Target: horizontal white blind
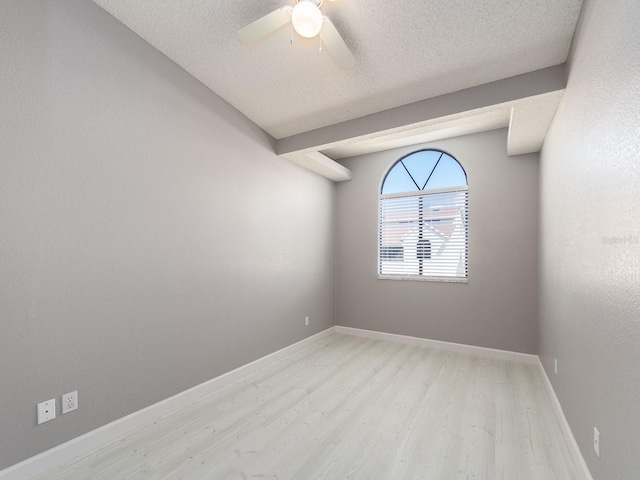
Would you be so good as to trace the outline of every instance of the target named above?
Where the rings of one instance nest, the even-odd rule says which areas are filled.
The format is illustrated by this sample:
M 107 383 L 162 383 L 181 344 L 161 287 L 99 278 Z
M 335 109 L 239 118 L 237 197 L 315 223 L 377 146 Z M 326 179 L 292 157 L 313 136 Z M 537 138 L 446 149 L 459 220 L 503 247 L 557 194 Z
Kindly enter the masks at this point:
M 468 230 L 468 190 L 459 188 L 452 191 L 441 191 L 435 192 L 421 191 L 411 195 L 385 195 L 380 197 L 379 210 L 379 276 L 419 278 L 467 279 Z

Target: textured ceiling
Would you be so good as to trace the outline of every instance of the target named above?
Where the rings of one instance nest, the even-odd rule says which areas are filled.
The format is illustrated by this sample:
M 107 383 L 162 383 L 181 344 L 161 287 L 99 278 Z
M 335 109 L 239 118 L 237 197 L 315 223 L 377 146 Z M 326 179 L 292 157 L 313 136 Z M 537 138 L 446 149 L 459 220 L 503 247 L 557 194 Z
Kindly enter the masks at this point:
M 339 0 L 325 3 L 322 10 L 334 23 L 355 55 L 357 64 L 354 70 L 346 72 L 338 69 L 326 52 L 319 52 L 319 39 L 304 40 L 293 33 L 290 26 L 285 26 L 256 44 L 247 45 L 237 38 L 235 30 L 285 4 L 294 4 L 296 0 L 93 0 L 98 4 L 234 106 L 275 138 L 282 138 L 429 98 L 562 63 L 566 60 L 583 0 L 414 0 L 393 1 L 371 0 Z

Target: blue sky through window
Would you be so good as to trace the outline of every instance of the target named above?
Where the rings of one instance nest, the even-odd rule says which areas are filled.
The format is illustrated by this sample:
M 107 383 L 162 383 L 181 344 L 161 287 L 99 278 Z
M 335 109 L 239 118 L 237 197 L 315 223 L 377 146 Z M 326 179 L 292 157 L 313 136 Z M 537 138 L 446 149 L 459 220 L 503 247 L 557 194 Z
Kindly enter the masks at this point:
M 438 188 L 463 186 L 467 184 L 466 176 L 461 166 L 454 158 L 447 154 L 436 150 L 424 150 L 409 155 L 396 163 L 388 173 L 383 183 L 381 194 L 409 192 L 423 189 L 427 190 Z

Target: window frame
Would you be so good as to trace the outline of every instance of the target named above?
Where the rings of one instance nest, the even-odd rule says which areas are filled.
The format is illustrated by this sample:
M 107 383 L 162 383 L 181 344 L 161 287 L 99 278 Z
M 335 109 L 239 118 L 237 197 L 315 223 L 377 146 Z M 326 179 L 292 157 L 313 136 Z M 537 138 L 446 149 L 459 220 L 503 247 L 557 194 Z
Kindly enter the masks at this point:
M 381 179 L 378 190 L 377 233 L 377 278 L 383 280 L 432 281 L 450 283 L 467 283 L 469 278 L 469 200 L 468 193 L 469 189 L 467 172 L 457 158 L 447 150 L 436 148 L 426 148 L 413 151 L 400 157 L 389 165 Z M 466 192 L 463 219 L 465 240 L 464 245 L 464 261 L 465 271 L 464 276 L 444 276 L 417 274 L 398 274 L 382 273 L 382 258 L 381 254 L 382 246 L 382 220 L 381 213 L 383 200 L 387 198 L 414 197 L 437 194 L 462 192 Z M 464 175 L 466 185 L 421 190 L 417 189 L 412 191 L 382 194 L 384 185 L 391 171 L 401 162 L 405 159 L 420 152 L 435 152 L 446 155 L 456 162 Z M 427 179 L 426 186 L 437 166 L 437 162 Z M 433 254 L 433 245 L 429 244 L 429 254 Z

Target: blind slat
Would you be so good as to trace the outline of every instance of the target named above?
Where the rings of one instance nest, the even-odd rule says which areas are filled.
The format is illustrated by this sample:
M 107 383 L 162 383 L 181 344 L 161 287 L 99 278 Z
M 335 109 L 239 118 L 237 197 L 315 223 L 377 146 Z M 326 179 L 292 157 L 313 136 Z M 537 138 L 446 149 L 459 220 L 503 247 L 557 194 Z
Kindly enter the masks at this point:
M 380 197 L 379 210 L 379 272 L 381 276 L 415 277 L 423 278 L 427 277 L 467 278 L 468 230 L 468 190 L 463 190 L 416 194 L 411 196 Z

